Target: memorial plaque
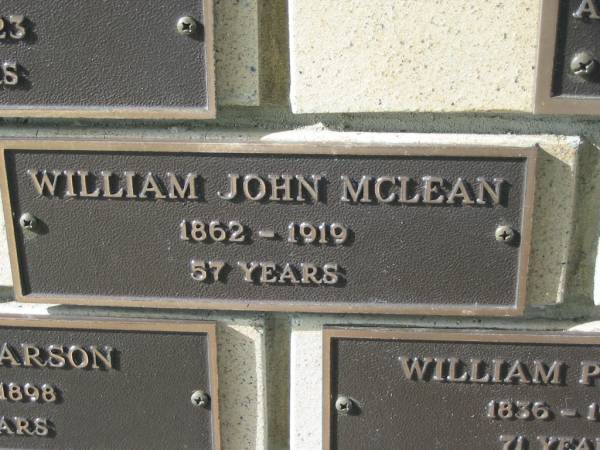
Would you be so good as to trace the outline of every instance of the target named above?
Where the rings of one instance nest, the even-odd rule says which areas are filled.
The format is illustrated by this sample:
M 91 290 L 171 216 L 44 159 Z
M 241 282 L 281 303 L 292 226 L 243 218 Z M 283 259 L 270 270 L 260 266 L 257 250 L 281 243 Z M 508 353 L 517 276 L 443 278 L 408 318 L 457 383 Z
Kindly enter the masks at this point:
M 523 309 L 531 227 L 536 148 L 422 147 L 359 146 L 300 144 L 243 144 L 52 141 L 3 142 L 3 196 L 17 298 L 22 301 L 127 306 L 367 313 L 471 314 L 518 315 Z
M 470 332 L 443 330 L 328 328 L 324 332 L 324 446 L 325 450 L 403 449 L 459 450 L 466 449 L 491 450 L 598 450 L 600 446 L 600 336 L 557 333 Z
M 211 118 L 215 116 L 212 0 L 130 0 L 123 2 L 100 1 L 84 2 L 73 0 L 3 0 L 0 6 L 0 116 L 41 117 L 159 119 L 192 119 Z
M 211 323 L 156 321 L 137 321 L 88 319 L 74 320 L 70 318 L 62 320 L 0 316 L 0 449 L 179 449 L 220 450 L 215 324 Z
M 600 115 L 600 0 L 543 0 L 538 62 L 535 113 L 582 114 Z

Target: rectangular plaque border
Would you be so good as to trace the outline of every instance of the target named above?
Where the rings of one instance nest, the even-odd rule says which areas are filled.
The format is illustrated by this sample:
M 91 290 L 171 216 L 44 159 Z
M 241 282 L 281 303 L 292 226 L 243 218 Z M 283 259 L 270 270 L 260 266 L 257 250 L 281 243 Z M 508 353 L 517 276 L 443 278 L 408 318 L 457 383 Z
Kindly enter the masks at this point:
M 116 106 L 89 107 L 33 106 L 10 106 L 4 107 L 0 104 L 0 117 L 39 118 L 99 119 L 119 119 L 172 120 L 216 119 L 215 57 L 214 52 L 214 7 L 213 0 L 204 0 L 204 19 L 203 23 L 204 37 L 204 46 L 206 53 L 206 86 L 207 104 L 205 108 L 165 107 L 138 107 Z
M 538 146 L 449 145 L 419 144 L 414 145 L 319 143 L 243 143 L 172 141 L 105 141 L 78 139 L 65 140 L 39 139 L 0 140 L 0 185 L 9 249 L 11 269 L 16 300 L 27 303 L 53 303 L 92 306 L 130 307 L 177 309 L 195 309 L 288 312 L 370 314 L 477 316 L 519 316 L 524 313 L 531 241 L 536 169 Z M 205 298 L 173 299 L 165 298 L 124 296 L 36 295 L 23 293 L 15 236 L 14 222 L 5 161 L 5 151 L 37 151 L 43 150 L 54 151 L 107 152 L 136 152 L 265 155 L 290 155 L 397 156 L 462 157 L 485 158 L 526 158 L 526 172 L 521 217 L 521 233 L 523 237 L 519 251 L 518 272 L 515 303 L 509 306 L 445 305 L 385 305 L 362 303 L 355 305 L 347 303 L 325 303 L 319 304 L 297 301 L 276 300 L 247 302 Z
M 333 340 L 338 338 L 362 340 L 430 341 L 445 342 L 491 343 L 538 344 L 596 345 L 600 345 L 600 334 L 574 332 L 546 331 L 535 332 L 531 331 L 485 330 L 477 329 L 469 330 L 418 328 L 375 328 L 351 326 L 325 326 L 323 328 L 323 357 L 322 377 L 323 383 L 322 399 L 323 425 L 323 450 L 333 450 L 332 443 L 331 426 L 333 418 L 331 397 L 332 375 L 332 354 L 331 349 Z
M 600 97 L 558 97 L 552 95 L 552 86 L 554 75 L 554 66 L 558 28 L 560 0 L 539 0 L 541 4 L 541 12 L 539 22 L 539 40 L 536 75 L 534 114 L 593 115 L 600 115 Z
M 15 328 L 37 328 L 83 330 L 130 331 L 151 332 L 171 332 L 191 334 L 206 334 L 208 339 L 208 371 L 210 383 L 210 400 L 213 450 L 221 450 L 221 437 L 218 368 L 217 345 L 217 329 L 216 322 L 208 321 L 153 319 L 116 318 L 105 317 L 101 318 L 74 316 L 65 316 L 57 317 L 38 315 L 29 315 L 7 314 L 1 313 L 0 318 L 0 327 Z

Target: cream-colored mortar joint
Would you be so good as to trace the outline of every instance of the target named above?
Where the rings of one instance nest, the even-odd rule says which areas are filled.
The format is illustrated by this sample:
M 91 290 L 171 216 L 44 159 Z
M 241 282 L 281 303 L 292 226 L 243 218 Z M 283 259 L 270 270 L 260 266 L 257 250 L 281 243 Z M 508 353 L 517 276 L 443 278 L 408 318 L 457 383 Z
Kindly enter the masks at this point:
M 258 106 L 259 102 L 259 33 L 258 0 L 214 0 L 215 28 L 215 62 L 217 103 L 222 106 L 227 105 Z

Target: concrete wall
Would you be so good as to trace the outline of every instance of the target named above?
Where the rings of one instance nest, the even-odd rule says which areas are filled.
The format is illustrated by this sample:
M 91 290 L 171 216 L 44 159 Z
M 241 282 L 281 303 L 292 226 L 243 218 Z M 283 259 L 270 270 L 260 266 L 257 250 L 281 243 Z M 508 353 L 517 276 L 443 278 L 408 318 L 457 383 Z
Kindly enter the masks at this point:
M 321 375 L 322 363 L 321 332 L 323 324 L 348 324 L 397 326 L 561 330 L 600 319 L 600 257 L 597 250 L 600 232 L 600 122 L 594 118 L 533 116 L 539 1 L 500 0 L 493 2 L 390 0 L 357 1 L 303 0 L 216 0 L 216 62 L 218 113 L 217 120 L 174 122 L 0 119 L 0 137 L 28 137 L 160 139 L 231 141 L 469 144 L 481 143 L 497 146 L 540 146 L 540 154 L 526 314 L 520 319 L 440 318 L 380 316 L 171 312 L 21 305 L 11 302 L 3 311 L 20 313 L 124 315 L 217 320 L 219 324 L 223 449 L 316 450 L 321 448 Z M 10 270 L 4 236 L 0 241 L 0 292 L 7 301 L 12 300 Z

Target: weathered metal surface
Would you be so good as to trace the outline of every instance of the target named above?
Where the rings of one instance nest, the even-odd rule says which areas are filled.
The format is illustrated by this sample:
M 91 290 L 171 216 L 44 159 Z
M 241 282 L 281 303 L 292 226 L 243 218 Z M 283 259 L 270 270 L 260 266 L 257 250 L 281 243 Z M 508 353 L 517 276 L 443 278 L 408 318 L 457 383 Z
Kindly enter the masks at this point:
M 29 319 L 1 316 L 0 324 L 0 449 L 176 449 L 220 450 L 215 324 L 210 323 L 81 319 L 83 320 Z M 194 401 L 193 394 L 199 390 L 209 397 L 209 402 Z
M 600 448 L 599 421 L 600 336 L 554 333 L 467 332 L 444 330 L 400 330 L 344 328 L 325 329 L 324 358 L 324 439 L 326 450 L 405 449 L 460 450 L 464 449 L 499 450 L 595 450 Z
M 384 147 L 245 144 L 45 142 L 4 143 L 4 203 L 18 300 L 50 302 L 59 297 L 62 303 L 162 307 L 378 313 L 469 314 L 518 315 L 524 306 L 526 268 L 529 249 L 536 148 Z
M 116 3 L 107 0 L 84 3 L 73 0 L 4 0 L 0 6 L 0 116 L 51 117 L 81 117 L 171 119 L 180 118 L 209 118 L 215 115 L 213 47 L 213 21 L 212 0 L 177 0 L 166 2 L 154 0 L 132 0 Z M 191 32 L 179 33 L 179 19 L 188 16 L 193 22 Z
M 538 74 L 536 92 L 536 112 L 541 113 L 576 114 L 585 114 L 600 115 L 600 2 L 596 0 L 543 0 L 539 51 Z

